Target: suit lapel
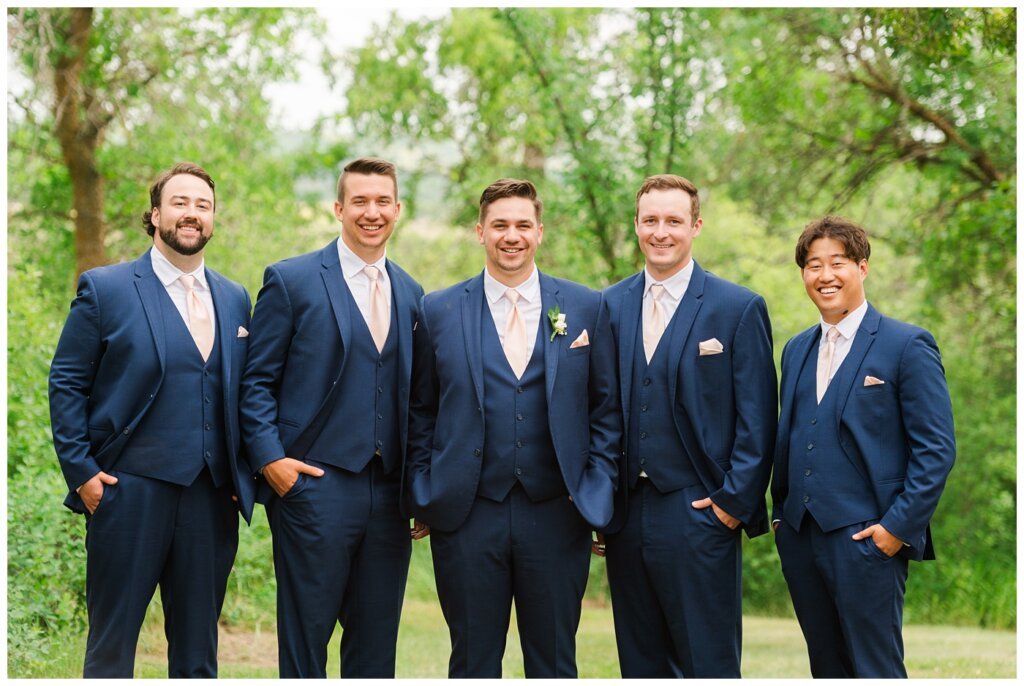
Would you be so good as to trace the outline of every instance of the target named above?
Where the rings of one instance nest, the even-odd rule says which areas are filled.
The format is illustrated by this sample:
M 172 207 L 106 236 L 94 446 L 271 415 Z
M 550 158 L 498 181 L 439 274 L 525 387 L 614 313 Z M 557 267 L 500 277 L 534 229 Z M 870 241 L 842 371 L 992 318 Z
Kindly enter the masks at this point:
M 549 276 L 539 272 L 539 278 L 542 301 L 540 320 L 538 325 L 541 335 L 540 344 L 544 346 L 546 396 L 549 409 L 553 407 L 553 397 L 559 362 L 568 335 L 555 336 L 554 341 L 550 341 L 553 330 L 546 312 L 557 306 L 560 312 L 567 314 L 567 322 L 570 313 L 565 313 L 564 298 L 560 295 L 556 282 Z
M 694 261 L 694 269 L 686 291 L 674 315 L 674 323 L 670 322 L 672 335 L 669 341 L 668 358 L 668 377 L 670 398 L 676 397 L 678 373 L 679 366 L 682 360 L 684 346 L 701 305 L 702 301 L 706 277 L 705 272 Z M 695 404 L 693 407 L 687 407 L 687 411 L 692 411 L 691 417 L 698 418 L 698 408 Z
M 165 341 L 165 334 L 159 301 L 160 291 L 163 287 L 153 271 L 150 253 L 148 251 L 135 261 L 135 285 L 137 290 L 152 333 L 159 363 L 161 379 L 164 373 L 166 356 Z
M 392 263 L 387 259 L 386 266 L 389 276 L 397 320 L 391 324 L 398 327 L 396 333 L 398 345 L 400 370 L 402 379 L 409 378 L 411 373 L 413 313 L 418 306 L 413 293 L 409 291 L 404 280 L 392 267 Z
M 644 272 L 642 271 L 633 278 L 631 283 L 625 291 L 622 303 L 622 313 L 618 331 L 618 340 L 621 398 L 624 411 L 625 426 L 629 426 L 631 390 L 634 364 L 635 345 L 638 329 L 641 325 L 642 301 L 645 282 Z
M 209 269 L 205 269 L 206 275 L 215 309 L 216 334 L 219 339 L 223 384 L 225 389 L 231 389 L 231 354 L 233 347 L 233 340 L 237 334 L 237 329 L 232 332 L 232 324 L 235 320 L 227 296 L 227 288 L 219 274 Z
M 838 424 L 850 394 L 855 386 L 855 381 L 859 376 L 858 372 L 865 357 L 874 342 L 880 319 L 880 314 L 869 304 L 868 309 L 854 339 L 851 349 L 830 385 L 836 384 L 837 399 L 836 419 Z
M 482 357 L 481 324 L 481 309 L 485 306 L 484 301 L 483 273 L 481 275 L 469 281 L 462 297 L 462 321 L 465 348 L 472 381 L 477 394 L 479 406 L 483 408 L 483 380 Z
M 347 352 L 350 348 L 351 332 L 351 321 L 348 313 L 347 299 L 343 296 L 350 292 L 342 272 L 339 260 L 336 241 L 332 241 L 322 250 L 322 276 L 339 331 L 342 342 L 342 360 L 347 359 Z

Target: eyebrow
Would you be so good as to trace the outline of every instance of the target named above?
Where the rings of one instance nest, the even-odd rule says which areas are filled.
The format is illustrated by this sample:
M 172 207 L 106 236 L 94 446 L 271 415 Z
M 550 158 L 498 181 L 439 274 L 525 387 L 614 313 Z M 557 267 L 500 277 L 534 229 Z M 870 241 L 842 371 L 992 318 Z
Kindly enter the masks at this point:
M 193 199 L 192 196 L 187 195 L 183 194 L 176 194 L 171 196 L 170 200 L 181 199 L 188 200 Z M 198 201 L 204 201 L 212 203 L 212 198 L 205 196 L 197 196 L 195 199 Z

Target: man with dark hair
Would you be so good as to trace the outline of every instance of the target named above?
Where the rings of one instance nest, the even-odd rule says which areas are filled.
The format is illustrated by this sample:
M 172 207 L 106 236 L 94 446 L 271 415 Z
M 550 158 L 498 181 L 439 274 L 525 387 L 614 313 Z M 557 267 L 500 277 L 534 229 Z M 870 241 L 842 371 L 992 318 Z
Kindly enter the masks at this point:
M 934 559 L 929 524 L 956 456 L 951 404 L 937 345 L 929 332 L 881 315 L 864 297 L 870 247 L 865 230 L 847 219 L 829 216 L 808 224 L 797 243 L 795 256 L 808 294 L 820 312 L 822 321 L 788 341 L 782 355 L 781 412 L 772 485 L 773 521 L 778 551 L 796 614 L 805 636 L 813 677 L 907 677 L 903 662 L 902 615 L 909 560 Z
M 482 193 L 476 234 L 487 255 L 483 274 L 423 298 L 417 331 L 407 477 L 415 517 L 430 526 L 437 592 L 452 639 L 449 677 L 499 677 L 512 606 L 514 600 L 527 677 L 576 677 L 575 640 L 588 573 L 591 528 L 604 526 L 611 519 L 621 428 L 615 390 L 613 346 L 600 294 L 580 285 L 540 273 L 533 260 L 543 238 L 542 205 L 531 182 L 501 178 Z
M 203 248 L 212 235 L 215 207 L 214 182 L 197 164 L 181 163 L 160 175 L 150 190 L 151 206 L 142 221 L 155 246 L 133 262 L 98 268 L 83 273 L 51 366 L 49 388 L 51 421 L 55 448 L 70 491 L 64 505 L 86 516 L 88 636 L 83 676 L 132 678 L 138 635 L 155 588 L 160 587 L 168 646 L 168 677 L 217 677 L 217 624 L 238 542 L 238 509 L 250 521 L 254 491 L 252 476 L 240 452 L 237 412 L 238 383 L 245 361 L 251 300 L 243 287 L 204 267 Z
M 626 454 L 616 499 L 615 518 L 598 541 L 598 555 L 604 540 L 621 673 L 624 678 L 657 677 L 740 678 L 741 626 L 741 529 L 751 537 L 768 532 L 764 497 L 770 473 L 776 425 L 776 383 L 770 324 L 764 300 L 753 292 L 706 272 L 692 258 L 692 245 L 702 228 L 697 187 L 684 177 L 666 174 L 647 178 L 636 195 L 635 229 L 646 268 L 605 291 L 618 358 Z
M 261 473 L 258 501 L 265 503 L 272 532 L 277 594 L 280 677 L 326 677 L 328 643 L 338 622 L 342 623 L 341 675 L 349 678 L 394 677 L 398 628 L 411 551 L 409 523 L 401 503 L 412 354 L 412 337 L 422 288 L 384 253 L 400 212 L 395 166 L 378 158 L 362 158 L 347 164 L 340 178 L 334 211 L 342 234 L 322 249 L 268 266 L 254 311 L 249 361 L 242 384 L 242 429 L 252 469 Z

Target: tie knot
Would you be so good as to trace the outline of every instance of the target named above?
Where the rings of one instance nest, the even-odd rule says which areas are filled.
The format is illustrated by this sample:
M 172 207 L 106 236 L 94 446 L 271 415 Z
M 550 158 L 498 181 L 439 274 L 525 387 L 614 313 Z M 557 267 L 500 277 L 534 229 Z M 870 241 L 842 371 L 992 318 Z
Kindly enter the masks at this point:
M 505 293 L 505 297 L 509 300 L 511 304 L 515 305 L 521 297 L 517 290 L 513 289 L 507 289 Z
M 380 278 L 380 272 L 377 266 L 370 265 L 365 267 L 363 271 L 368 276 L 371 281 L 375 281 Z
M 650 293 L 654 300 L 658 301 L 664 294 L 666 290 L 663 284 L 655 283 L 650 286 Z
M 179 278 L 184 287 L 189 291 L 193 290 L 196 281 L 195 277 L 189 274 L 182 274 Z
M 833 326 L 828 330 L 827 334 L 827 341 L 834 343 L 837 339 L 839 335 L 838 328 Z

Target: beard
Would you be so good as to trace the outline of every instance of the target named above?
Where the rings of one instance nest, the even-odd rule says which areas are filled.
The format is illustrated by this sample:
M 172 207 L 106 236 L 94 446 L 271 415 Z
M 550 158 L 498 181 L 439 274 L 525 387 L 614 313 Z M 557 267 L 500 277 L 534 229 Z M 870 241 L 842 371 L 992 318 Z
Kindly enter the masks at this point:
M 162 226 L 158 229 L 162 241 L 169 247 L 176 252 L 182 255 L 189 256 L 194 255 L 201 252 L 213 234 L 203 234 L 201 225 L 195 222 L 187 221 L 180 221 L 172 228 L 166 229 Z M 178 233 L 178 229 L 184 227 L 192 227 L 199 230 L 199 235 L 190 242 L 185 242 L 180 239 Z

